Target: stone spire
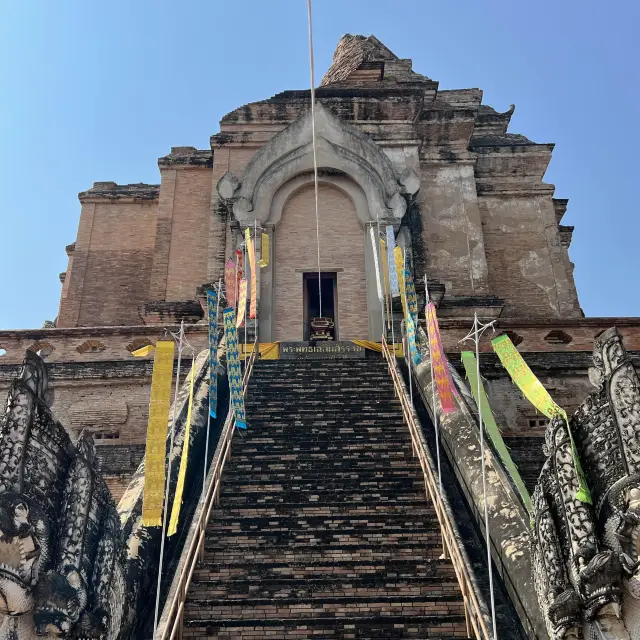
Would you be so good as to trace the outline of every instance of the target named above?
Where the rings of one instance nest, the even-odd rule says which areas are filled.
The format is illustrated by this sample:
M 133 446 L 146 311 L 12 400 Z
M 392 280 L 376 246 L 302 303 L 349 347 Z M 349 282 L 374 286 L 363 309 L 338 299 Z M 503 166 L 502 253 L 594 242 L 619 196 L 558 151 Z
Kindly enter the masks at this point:
M 337 85 L 367 85 L 390 79 L 387 72 L 393 69 L 392 80 L 404 82 L 421 82 L 429 79 L 412 71 L 411 66 L 411 60 L 399 58 L 373 35 L 369 36 L 345 34 L 340 40 L 335 50 L 332 64 L 323 78 L 320 86 Z

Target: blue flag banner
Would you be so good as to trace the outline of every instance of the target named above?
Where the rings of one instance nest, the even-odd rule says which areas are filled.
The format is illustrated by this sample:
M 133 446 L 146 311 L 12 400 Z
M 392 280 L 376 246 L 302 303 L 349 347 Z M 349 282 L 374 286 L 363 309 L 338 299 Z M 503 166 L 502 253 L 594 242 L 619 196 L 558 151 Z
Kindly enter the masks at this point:
M 209 374 L 210 378 L 209 383 L 209 410 L 211 417 L 215 418 L 217 409 L 217 369 L 218 365 L 217 352 L 218 345 L 217 336 L 217 292 L 209 290 L 207 292 L 207 307 L 209 326 Z
M 392 297 L 397 297 L 400 293 L 397 273 L 394 267 L 395 263 L 395 258 L 394 254 L 395 246 L 395 237 L 393 227 L 391 224 L 386 227 L 387 245 L 387 260 L 389 275 L 390 290 Z
M 235 320 L 235 316 L 233 308 L 228 308 L 224 310 L 224 322 L 225 338 L 227 354 L 227 371 L 229 383 L 230 395 L 230 402 L 235 414 L 236 427 L 242 429 L 246 429 L 246 422 L 243 389 L 243 380 L 240 363 L 237 332 Z
M 416 367 L 421 361 L 421 356 L 417 349 L 416 342 L 416 331 L 413 317 L 409 312 L 406 319 L 406 326 L 410 355 L 413 362 Z
M 404 276 L 406 292 L 407 311 L 411 317 L 415 326 L 417 321 L 418 311 L 417 297 L 414 283 L 412 275 L 408 268 L 404 268 Z

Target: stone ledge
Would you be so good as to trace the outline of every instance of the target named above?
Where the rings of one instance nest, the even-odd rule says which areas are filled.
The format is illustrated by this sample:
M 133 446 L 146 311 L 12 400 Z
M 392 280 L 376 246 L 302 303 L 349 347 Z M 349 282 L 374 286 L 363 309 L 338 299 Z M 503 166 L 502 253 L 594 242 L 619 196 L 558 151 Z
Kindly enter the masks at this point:
M 186 147 L 172 147 L 169 154 L 158 159 L 158 164 L 159 168 L 168 167 L 188 166 L 192 167 L 213 168 L 213 154 L 211 150 L 199 150 L 194 147 Z
M 52 381 L 60 380 L 111 379 L 121 379 L 141 377 L 151 377 L 153 368 L 153 360 L 142 360 L 126 361 L 117 361 L 71 362 L 55 362 L 47 364 L 47 370 Z M 21 364 L 0 365 L 0 382 L 12 382 L 19 374 Z M 192 359 L 183 355 L 182 366 L 187 367 Z
M 143 183 L 120 185 L 114 182 L 95 182 L 92 188 L 78 194 L 79 202 L 109 201 L 121 199 L 134 202 L 143 201 L 153 201 L 159 198 L 160 185 L 155 185 Z

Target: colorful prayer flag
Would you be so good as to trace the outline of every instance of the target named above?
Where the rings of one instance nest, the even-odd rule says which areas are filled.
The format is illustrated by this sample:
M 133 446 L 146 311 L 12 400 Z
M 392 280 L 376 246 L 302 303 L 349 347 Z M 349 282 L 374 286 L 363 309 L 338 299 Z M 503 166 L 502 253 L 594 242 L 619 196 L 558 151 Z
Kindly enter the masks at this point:
M 249 313 L 249 319 L 256 319 L 257 309 L 257 285 L 256 270 L 255 249 L 251 234 L 251 230 L 248 226 L 245 232 L 246 246 L 250 265 L 251 279 L 251 295 Z
M 390 301 L 388 262 L 386 244 L 384 240 L 380 238 L 381 250 L 381 255 L 383 278 L 385 302 L 386 306 L 387 328 L 389 329 L 391 324 Z
M 268 266 L 269 262 L 269 235 L 265 233 L 261 233 L 261 257 L 257 264 L 262 268 Z
M 458 395 L 454 385 L 448 367 L 448 363 L 442 345 L 438 324 L 435 307 L 433 303 L 429 302 L 426 308 L 427 327 L 429 342 L 429 348 L 433 366 L 433 374 L 440 399 L 443 413 L 447 414 L 455 411 L 454 396 Z
M 413 362 L 416 367 L 421 361 L 421 356 L 417 349 L 416 342 L 416 331 L 415 327 L 414 320 L 411 314 L 407 314 L 405 321 L 406 321 L 406 327 L 410 356 Z
M 403 312 L 406 316 L 407 311 L 406 308 L 406 294 L 404 278 L 404 258 L 402 248 L 399 246 L 395 246 L 394 253 L 395 269 L 399 285 L 399 288 L 401 296 Z
M 379 299 L 382 303 L 383 297 L 382 285 L 381 283 L 379 266 L 377 248 L 377 235 L 375 231 L 373 226 L 370 226 L 370 235 L 372 247 L 376 279 L 377 293 Z
M 174 341 L 157 341 L 152 376 L 145 458 L 145 474 L 142 516 L 142 524 L 149 527 L 161 526 L 165 486 L 166 454 L 166 443 L 169 415 L 171 386 L 173 373 L 174 347 Z
M 232 259 L 230 259 L 225 263 L 224 278 L 227 304 L 235 310 L 236 306 L 237 281 L 236 278 L 236 265 Z
M 501 362 L 513 380 L 530 402 L 542 413 L 550 419 L 559 415 L 564 419 L 571 440 L 573 459 L 579 482 L 579 489 L 575 498 L 590 505 L 592 502 L 590 494 L 581 466 L 565 410 L 556 404 L 542 384 L 531 370 L 512 342 L 508 335 L 504 334 L 492 340 L 492 345 Z
M 244 321 L 246 313 L 247 284 L 246 278 L 244 278 L 240 281 L 239 288 L 238 317 L 237 318 L 237 327 L 243 326 Z
M 169 526 L 167 535 L 172 537 L 177 531 L 177 527 L 182 503 L 189 451 L 189 445 L 193 403 L 195 372 L 195 356 L 192 360 L 190 376 L 189 399 L 186 426 L 185 424 L 184 438 L 176 487 L 172 508 Z
M 234 411 L 236 426 L 241 429 L 246 429 L 246 421 L 244 403 L 244 397 L 243 380 L 240 363 L 237 332 L 233 309 L 229 308 L 224 311 L 224 318 L 225 338 L 227 353 L 227 371 L 229 383 L 230 395 L 230 404 Z
M 394 298 L 401 294 L 400 293 L 397 271 L 395 268 L 395 259 L 394 255 L 395 245 L 395 237 L 393 227 L 391 224 L 386 227 L 387 245 L 387 254 L 388 270 L 391 294 Z
M 218 364 L 217 351 L 218 347 L 217 330 L 217 323 L 218 297 L 215 291 L 207 290 L 207 304 L 209 327 L 209 410 L 211 417 L 215 418 L 217 409 L 217 370 Z
M 503 439 L 490 407 L 483 384 L 480 384 L 480 398 L 478 398 L 478 388 L 477 365 L 474 353 L 470 351 L 462 351 L 461 357 L 473 396 L 477 405 L 481 407 L 484 426 L 489 437 L 505 468 L 511 477 L 527 509 L 531 511 L 531 498 L 526 487 Z
M 414 320 L 414 323 L 417 322 L 418 308 L 416 291 L 412 275 L 408 268 L 404 268 L 404 276 L 407 308 L 408 312 Z

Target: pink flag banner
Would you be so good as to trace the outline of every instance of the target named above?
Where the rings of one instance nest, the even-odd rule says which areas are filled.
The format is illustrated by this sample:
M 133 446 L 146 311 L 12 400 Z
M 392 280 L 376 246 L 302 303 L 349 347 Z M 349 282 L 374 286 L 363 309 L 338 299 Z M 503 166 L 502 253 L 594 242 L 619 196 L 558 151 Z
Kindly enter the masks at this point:
M 240 282 L 239 288 L 238 311 L 236 326 L 239 327 L 243 326 L 244 321 L 246 312 L 247 286 L 247 278 L 242 278 Z
M 454 396 L 458 395 L 454 385 L 448 367 L 448 363 L 442 345 L 436 313 L 435 305 L 430 301 L 426 308 L 426 315 L 430 354 L 431 354 L 433 365 L 433 374 L 438 392 L 443 413 L 447 414 L 456 410 Z
M 255 246 L 251 234 L 250 228 L 247 228 L 245 232 L 246 244 L 247 252 L 250 266 L 251 280 L 251 288 L 250 311 L 249 315 L 250 319 L 255 319 L 257 314 L 257 292 L 256 269 Z
M 236 266 L 234 261 L 231 259 L 226 262 L 225 267 L 224 276 L 226 296 L 227 306 L 233 308 L 235 312 L 236 304 Z

